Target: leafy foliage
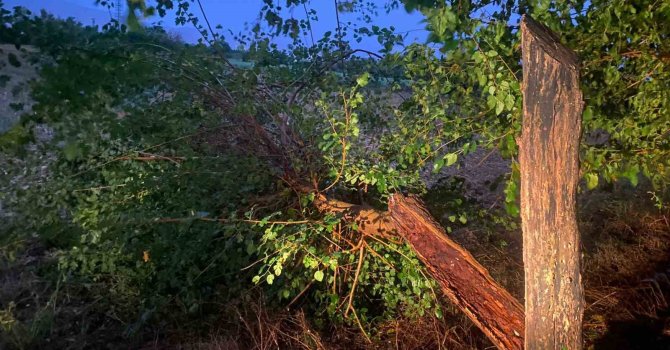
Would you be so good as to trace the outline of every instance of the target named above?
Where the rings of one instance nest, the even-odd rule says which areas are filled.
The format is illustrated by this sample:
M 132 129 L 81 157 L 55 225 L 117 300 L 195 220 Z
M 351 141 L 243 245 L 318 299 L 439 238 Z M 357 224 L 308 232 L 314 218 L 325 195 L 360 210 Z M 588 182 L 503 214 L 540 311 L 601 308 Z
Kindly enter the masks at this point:
M 402 35 L 372 23 L 380 8 L 369 1 L 341 1 L 337 11 L 357 13 L 363 20 L 356 24 L 341 23 L 321 38 L 313 38 L 310 24 L 319 17 L 306 0 L 265 1 L 258 21 L 251 31 L 232 36 L 244 50 L 234 50 L 189 0 L 157 0 L 153 9 L 142 1 L 129 1 L 129 28 L 114 22 L 100 30 L 46 15 L 34 16 L 23 9 L 2 10 L 1 40 L 18 46 L 33 45 L 41 51 L 41 79 L 33 86 L 34 107 L 12 131 L 0 137 L 2 152 L 31 140 L 30 129 L 43 122 L 55 129 L 56 139 L 36 148 L 38 153 L 52 158 L 45 177 L 2 198 L 18 213 L 1 232 L 18 236 L 34 232 L 57 249 L 61 279 L 105 286 L 132 334 L 153 318 L 180 309 L 180 315 L 206 314 L 208 303 L 229 301 L 261 287 L 276 305 L 301 305 L 326 324 L 329 319 L 353 323 L 363 329 L 403 312 L 411 316 L 440 311 L 434 287 L 408 246 L 401 242 L 359 235 L 356 224 L 314 209 L 315 194 L 294 194 L 286 178 L 289 173 L 324 193 L 383 210 L 388 195 L 397 192 L 425 193 L 422 173 L 459 165 L 465 156 L 481 148 L 497 149 L 503 157 L 515 159 L 521 118 L 521 71 L 519 49 L 518 14 L 530 14 L 560 33 L 582 59 L 582 82 L 587 107 L 583 117 L 582 167 L 587 189 L 625 177 L 634 186 L 643 174 L 656 189 L 666 189 L 670 178 L 668 32 L 670 6 L 667 2 L 579 1 L 570 2 L 389 0 L 385 10 L 403 6 L 409 11 L 421 11 L 431 35 L 429 43 L 404 45 Z M 159 28 L 141 28 L 138 17 L 175 11 L 177 24 L 192 24 L 203 34 L 199 45 L 182 45 Z M 478 216 L 489 221 L 489 214 L 464 209 L 465 199 L 440 193 L 446 225 L 457 227 Z M 517 216 L 518 166 L 513 162 L 504 191 L 506 211 Z M 382 46 L 379 53 L 354 48 L 365 37 L 375 37 Z M 8 189 L 13 177 L 26 172 L 24 162 L 8 168 L 3 186 Z M 283 51 L 272 42 L 278 36 L 288 36 L 292 43 Z M 305 10 L 305 19 L 290 16 L 294 9 Z M 390 96 L 400 96 L 400 103 L 389 103 Z
M 463 138 L 459 151 L 466 153 L 474 143 L 498 147 L 502 154 L 512 158 L 516 154 L 515 138 L 518 134 L 521 114 L 520 101 L 520 68 L 518 20 L 520 14 L 528 14 L 545 23 L 564 38 L 568 46 L 576 50 L 582 61 L 582 83 L 586 105 L 583 121 L 582 165 L 588 188 L 597 187 L 599 177 L 609 182 L 622 178 L 628 179 L 633 186 L 637 185 L 639 176 L 644 175 L 658 189 L 667 188 L 669 154 L 668 131 L 669 122 L 667 89 L 663 88 L 668 79 L 667 23 L 670 7 L 667 2 L 555 2 L 475 1 L 457 4 L 431 1 L 405 1 L 408 10 L 420 10 L 426 17 L 426 22 L 432 34 L 431 39 L 439 43 L 442 55 L 409 51 L 415 65 L 407 65 L 416 86 L 414 98 L 425 118 L 440 121 L 445 128 L 439 128 L 424 147 L 431 150 L 438 148 L 440 144 Z M 422 148 L 413 144 L 411 150 Z
M 336 140 L 337 148 L 326 145 L 305 149 L 326 162 L 320 163 L 290 153 L 292 167 L 301 173 L 316 173 L 319 183 L 338 185 L 338 192 L 346 189 L 331 175 L 336 167 L 352 189 L 370 183 L 381 195 L 401 186 L 378 166 L 374 172 L 349 166 L 364 163 L 364 154 L 356 151 L 341 164 L 340 140 L 344 140 L 345 152 L 359 142 L 358 110 L 364 111 L 367 123 L 374 119 L 374 108 L 363 104 L 369 77 L 363 73 L 354 84 L 340 72 L 327 71 L 329 60 L 315 70 L 303 55 L 293 66 L 279 64 L 288 54 L 267 55 L 268 51 L 253 47 L 248 54 L 259 56 L 249 68 L 231 67 L 216 47 L 184 46 L 168 41 L 160 28 L 129 32 L 118 26 L 107 26 L 100 32 L 68 20 L 63 23 L 45 14 L 35 17 L 18 8 L 13 14 L 4 13 L 12 24 L 8 31 L 20 30 L 27 34 L 15 40 L 17 45 L 34 45 L 41 53 L 40 80 L 34 83 L 32 113 L 25 115 L 16 130 L 29 130 L 44 123 L 54 129 L 55 138 L 33 150 L 41 155 L 8 169 L 6 189 L 19 174 L 43 171 L 40 162 L 49 157 L 46 177 L 3 198 L 3 203 L 16 212 L 3 234 L 17 237 L 33 231 L 58 252 L 58 271 L 63 282 L 98 286 L 110 293 L 106 297 L 131 334 L 141 332 L 144 325 L 166 313 L 179 317 L 209 314 L 205 305 L 244 297 L 249 291 L 261 287 L 283 305 L 299 302 L 322 320 L 354 322 L 364 327 L 402 312 L 412 316 L 437 308 L 434 287 L 407 246 L 398 242 L 364 241 L 337 216 L 320 214 L 309 206 L 314 197 L 298 197 L 281 182 L 275 163 L 266 161 L 264 152 L 238 139 L 241 118 L 251 115 L 273 133 L 276 128 L 275 113 L 291 113 L 305 140 Z M 298 78 L 315 78 L 305 94 L 320 97 L 321 111 L 306 112 L 312 107 L 297 103 L 289 106 L 264 94 L 262 100 L 254 92 L 272 84 L 304 84 Z M 333 103 L 325 92 L 340 89 L 343 100 Z M 351 54 L 331 53 L 327 56 L 340 62 Z M 9 134 L 1 136 L 11 145 L 17 145 Z M 337 46 L 334 41 L 322 47 L 325 51 Z M 49 27 L 48 40 L 43 40 L 45 27 Z M 369 63 L 359 59 L 359 70 Z M 285 91 L 288 100 L 294 91 Z

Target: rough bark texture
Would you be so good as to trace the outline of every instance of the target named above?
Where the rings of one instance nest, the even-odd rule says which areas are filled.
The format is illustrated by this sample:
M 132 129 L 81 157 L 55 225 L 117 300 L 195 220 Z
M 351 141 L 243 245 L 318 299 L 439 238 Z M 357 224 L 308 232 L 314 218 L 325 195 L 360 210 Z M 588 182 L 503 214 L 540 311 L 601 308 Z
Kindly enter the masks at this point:
M 297 132 L 288 129 L 286 117 L 280 114 L 272 117 L 274 124 L 280 125 L 279 136 L 273 134 L 253 116 L 238 116 L 233 124 L 237 126 L 229 141 L 231 146 L 254 156 L 266 157 L 275 169 L 283 174 L 282 178 L 295 193 L 314 194 L 314 205 L 321 213 L 336 213 L 349 222 L 356 222 L 361 235 L 368 236 L 404 237 L 412 246 L 419 257 L 456 307 L 460 308 L 489 338 L 499 349 L 521 349 L 523 344 L 523 311 L 521 305 L 489 276 L 487 271 L 465 250 L 447 237 L 442 227 L 432 219 L 419 200 L 398 195 L 394 196 L 388 211 L 381 211 L 369 206 L 351 204 L 331 198 L 318 191 L 318 179 L 306 176 L 308 172 L 299 175 L 293 165 L 293 160 L 320 159 L 312 154 Z M 235 104 L 231 96 L 221 91 L 206 89 L 204 93 L 212 104 L 225 111 Z
M 411 246 L 430 274 L 439 284 L 442 290 L 454 305 L 464 312 L 477 327 L 500 349 L 523 349 L 524 314 L 522 305 L 501 286 L 494 281 L 486 269 L 466 250 L 448 237 L 440 224 L 435 221 L 419 199 L 396 194 L 389 202 L 389 210 L 385 212 L 366 206 L 356 205 L 329 198 L 322 194 L 317 194 L 314 203 L 321 212 L 336 213 L 348 221 L 357 223 L 361 234 L 368 235 L 404 238 Z M 302 191 L 309 191 L 308 187 L 302 187 Z
M 580 349 L 582 345 L 583 290 L 580 271 L 580 240 L 576 218 L 576 194 L 579 177 L 579 153 L 580 125 L 583 106 L 582 96 L 579 85 L 579 70 L 578 59 L 572 51 L 560 44 L 559 40 L 550 30 L 525 16 L 521 21 L 523 76 L 523 116 L 522 134 L 519 144 L 519 156 L 521 184 L 521 214 L 523 234 L 523 252 L 525 276 L 525 349 Z
M 449 238 L 440 224 L 436 222 L 417 198 L 395 195 L 389 203 L 390 218 L 396 229 L 410 244 L 418 256 L 438 283 L 451 302 L 465 313 L 475 325 L 479 327 L 499 349 L 523 349 L 524 313 L 521 304 L 502 287 L 493 280 L 486 269 L 478 263 L 470 253 Z

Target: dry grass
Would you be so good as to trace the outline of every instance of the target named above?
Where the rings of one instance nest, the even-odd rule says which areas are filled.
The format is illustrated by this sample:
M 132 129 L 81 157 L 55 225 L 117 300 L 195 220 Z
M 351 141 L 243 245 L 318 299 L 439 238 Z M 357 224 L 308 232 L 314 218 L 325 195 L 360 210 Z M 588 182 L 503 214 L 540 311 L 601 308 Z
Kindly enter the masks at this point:
M 584 334 L 587 348 L 604 349 L 623 349 L 634 348 L 647 349 L 664 348 L 670 335 L 670 269 L 670 212 L 661 212 L 651 206 L 646 199 L 629 196 L 619 198 L 608 193 L 592 193 L 581 200 L 580 224 L 584 246 L 584 279 L 586 294 L 586 309 L 584 323 Z M 203 338 L 182 339 L 176 348 L 201 349 L 408 349 L 489 349 L 490 344 L 476 327 L 456 309 L 445 304 L 445 318 L 439 319 L 431 315 L 415 318 L 401 318 L 380 324 L 370 336 L 372 343 L 368 342 L 357 327 L 341 325 L 319 330 L 309 323 L 310 318 L 301 311 L 270 312 L 259 303 L 251 306 L 238 305 L 234 312 L 226 311 L 228 315 L 236 315 L 220 325 L 214 336 Z M 521 233 L 517 231 L 502 231 L 489 233 L 484 240 L 481 231 L 464 229 L 453 233 L 454 238 L 466 247 L 488 268 L 496 279 L 521 299 L 523 292 L 523 267 L 521 257 Z M 501 240 L 507 243 L 501 247 Z
M 270 311 L 263 303 L 263 298 L 254 298 L 258 302 L 224 306 L 221 312 L 222 318 L 210 329 L 204 329 L 205 333 L 191 332 L 175 332 L 163 341 L 146 343 L 143 349 L 247 350 L 289 349 L 314 350 L 399 349 L 408 350 L 431 349 L 448 349 L 465 350 L 480 349 L 489 345 L 479 331 L 462 315 L 456 310 L 448 306 L 444 306 L 445 318 L 439 318 L 431 314 L 418 318 L 400 318 L 381 323 L 370 336 L 372 343 L 362 334 L 357 326 L 337 325 L 330 325 L 325 329 L 318 329 L 309 321 L 310 317 L 301 310 L 278 310 Z
M 670 341 L 670 214 L 651 207 L 645 199 L 632 196 L 613 198 L 610 194 L 596 193 L 581 199 L 580 227 L 584 246 L 584 279 L 586 294 L 584 332 L 587 348 L 604 349 L 663 349 Z M 177 329 L 173 327 L 166 333 L 157 333 L 154 341 L 143 342 L 143 349 L 221 349 L 225 350 L 268 349 L 347 349 L 484 349 L 491 346 L 478 329 L 457 310 L 444 304 L 444 317 L 440 319 L 432 315 L 415 318 L 400 318 L 382 323 L 370 334 L 371 344 L 356 326 L 336 325 L 316 327 L 311 316 L 300 310 L 270 309 L 258 294 L 236 304 L 220 306 L 219 319 L 212 324 L 200 319 Z M 56 308 L 50 304 L 49 291 L 41 291 L 46 285 L 32 272 L 49 257 L 47 253 L 37 245 L 10 263 L 4 256 L 0 276 L 4 286 L 0 291 L 0 309 L 8 309 L 7 300 L 19 301 L 11 316 L 27 326 L 31 324 L 27 313 L 50 307 L 54 309 L 53 327 L 48 327 L 43 332 L 54 340 L 71 338 L 89 345 L 103 344 L 94 340 L 112 340 L 121 344 L 130 344 L 121 338 L 121 328 L 105 315 L 97 321 L 94 302 L 73 294 L 71 299 L 63 286 Z M 477 230 L 461 230 L 453 234 L 454 238 L 470 250 L 491 272 L 494 277 L 520 298 L 523 292 L 520 232 L 502 230 L 485 235 Z M 90 328 L 107 334 L 88 333 L 70 334 L 74 327 L 85 327 L 86 323 L 104 325 Z M 20 306 L 25 304 L 35 305 L 28 308 Z M 73 344 L 65 341 L 58 344 Z
M 610 349 L 625 349 L 638 347 L 642 349 L 670 348 L 670 210 L 660 211 L 652 206 L 644 190 L 622 187 L 613 192 L 589 192 L 580 197 L 580 230 L 583 242 L 583 278 L 585 287 L 586 307 L 584 322 L 584 333 L 587 347 Z M 522 232 L 499 230 L 490 233 L 490 228 L 477 227 L 455 231 L 451 236 L 470 251 L 489 270 L 493 277 L 519 299 L 523 299 Z M 644 334 L 648 343 L 638 340 L 635 334 Z
M 182 349 L 215 350 L 231 350 L 310 349 L 318 350 L 331 348 L 325 346 L 319 332 L 313 329 L 302 311 L 272 310 L 267 307 L 262 296 L 247 299 L 256 301 L 252 302 L 239 301 L 221 307 L 220 318 L 208 329 L 194 330 L 190 327 L 172 332 L 168 337 L 159 342 L 146 343 L 143 349 Z
M 584 330 L 588 345 L 607 348 L 626 348 L 630 346 L 641 346 L 645 348 L 665 347 L 669 345 L 668 333 L 670 285 L 670 213 L 659 211 L 646 205 L 643 201 L 629 198 L 629 201 L 611 201 L 598 203 L 591 208 L 587 208 L 589 215 L 583 219 L 582 231 L 585 246 L 584 277 L 586 300 Z M 644 338 L 642 344 L 635 338 L 639 336 Z

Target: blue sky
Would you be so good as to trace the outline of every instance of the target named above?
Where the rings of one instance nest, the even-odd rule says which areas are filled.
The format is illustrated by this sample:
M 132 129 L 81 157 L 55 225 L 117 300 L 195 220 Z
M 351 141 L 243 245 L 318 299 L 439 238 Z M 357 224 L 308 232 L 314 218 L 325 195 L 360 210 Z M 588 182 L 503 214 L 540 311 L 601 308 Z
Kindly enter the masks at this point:
M 11 8 L 15 6 L 23 6 L 35 11 L 43 9 L 59 17 L 73 17 L 85 24 L 96 24 L 101 25 L 108 22 L 111 16 L 117 17 L 115 11 L 110 12 L 105 8 L 95 5 L 95 0 L 4 0 L 5 8 Z M 255 22 L 262 4 L 262 0 L 201 0 L 203 6 L 207 13 L 209 19 L 213 25 L 221 24 L 225 29 L 229 29 L 236 33 L 245 30 L 245 24 Z M 384 0 L 374 0 L 380 8 L 379 17 L 375 19 L 375 25 L 382 27 L 393 25 L 397 31 L 407 33 L 407 41 L 425 41 L 427 34 L 421 21 L 421 14 L 409 14 L 402 8 L 395 10 L 387 15 L 383 9 Z M 326 31 L 333 30 L 336 26 L 336 20 L 333 0 L 311 0 L 308 7 L 314 9 L 318 12 L 319 19 L 318 23 L 312 23 L 314 34 L 317 39 Z M 161 22 L 169 31 L 178 33 L 186 42 L 195 42 L 199 35 L 192 26 L 175 27 L 173 17 L 163 18 L 156 17 L 148 19 L 147 23 Z M 377 50 L 379 46 L 374 39 L 357 44 L 352 42 L 352 47 L 370 50 Z M 344 22 L 349 21 L 356 22 L 356 16 L 351 14 L 341 14 L 340 20 Z M 297 18 L 304 18 L 304 9 L 293 14 Z

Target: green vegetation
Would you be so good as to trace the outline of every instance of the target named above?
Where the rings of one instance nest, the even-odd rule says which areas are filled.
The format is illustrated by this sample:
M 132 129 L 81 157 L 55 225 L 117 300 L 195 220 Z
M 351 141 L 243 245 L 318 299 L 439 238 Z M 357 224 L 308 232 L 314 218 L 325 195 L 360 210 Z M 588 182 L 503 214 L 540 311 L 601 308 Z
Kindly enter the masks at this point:
M 600 221 L 590 217 L 588 232 L 597 232 L 600 225 L 630 216 L 646 234 L 633 240 L 638 247 L 649 245 L 657 258 L 669 248 L 649 243 L 670 231 L 639 213 L 652 204 L 649 215 L 668 221 L 666 205 L 670 168 L 670 1 L 487 2 L 389 1 L 387 5 L 421 11 L 432 34 L 430 44 L 403 44 L 401 35 L 374 25 L 375 6 L 361 1 L 342 2 L 341 10 L 358 12 L 366 21 L 330 32 L 313 43 L 304 42 L 316 12 L 303 21 L 285 17 L 286 11 L 309 1 L 287 1 L 281 7 L 267 0 L 261 14 L 264 21 L 237 40 L 246 50 L 232 50 L 221 36 L 193 18 L 193 2 L 157 0 L 155 9 L 135 0 L 128 27 L 113 22 L 100 29 L 42 14 L 36 16 L 23 9 L 1 10 L 0 43 L 14 45 L 25 59 L 12 52 L 1 57 L 12 67 L 36 67 L 40 77 L 29 84 L 33 106 L 24 108 L 21 121 L 0 135 L 0 276 L 7 287 L 0 294 L 0 348 L 82 348 L 116 344 L 136 347 L 152 340 L 186 342 L 207 338 L 220 324 L 227 339 L 239 338 L 233 329 L 245 328 L 239 347 L 261 348 L 249 310 L 258 315 L 259 334 L 275 328 L 274 342 L 266 347 L 319 348 L 329 332 L 349 336 L 342 344 L 383 348 L 404 329 L 433 327 L 456 344 L 468 338 L 474 348 L 486 343 L 480 335 L 453 329 L 462 316 L 443 301 L 439 289 L 410 247 L 398 238 L 359 235 L 357 224 L 337 214 L 317 210 L 315 194 L 295 192 L 296 178 L 336 198 L 382 210 L 391 194 L 402 191 L 425 196 L 434 215 L 450 232 L 475 232 L 475 242 L 459 241 L 487 259 L 493 275 L 518 296 L 518 250 L 517 218 L 518 168 L 515 159 L 521 112 L 518 13 L 530 14 L 559 33 L 582 59 L 582 79 L 586 105 L 583 123 L 582 164 L 585 190 L 618 191 L 644 196 L 635 216 L 625 210 Z M 426 175 L 457 167 L 481 150 L 498 154 L 512 165 L 490 185 L 490 191 L 503 195 L 502 203 L 485 207 L 464 195 L 463 179 L 449 179 L 429 190 Z M 195 24 L 203 33 L 202 43 L 190 46 L 176 40 L 159 27 L 141 28 L 137 17 L 163 14 L 172 10 L 181 24 Z M 356 50 L 357 37 L 377 37 L 383 48 L 379 54 Z M 606 238 L 600 238 L 588 260 L 607 266 Z M 280 35 L 293 39 L 291 50 L 280 50 L 271 40 Z M 413 344 L 432 347 L 444 340 L 427 337 Z M 606 198 L 601 202 L 617 206 L 630 198 Z M 53 131 L 53 139 L 36 135 L 44 127 Z M 285 308 L 302 312 L 285 317 Z M 2 73 L 0 84 L 11 83 Z

